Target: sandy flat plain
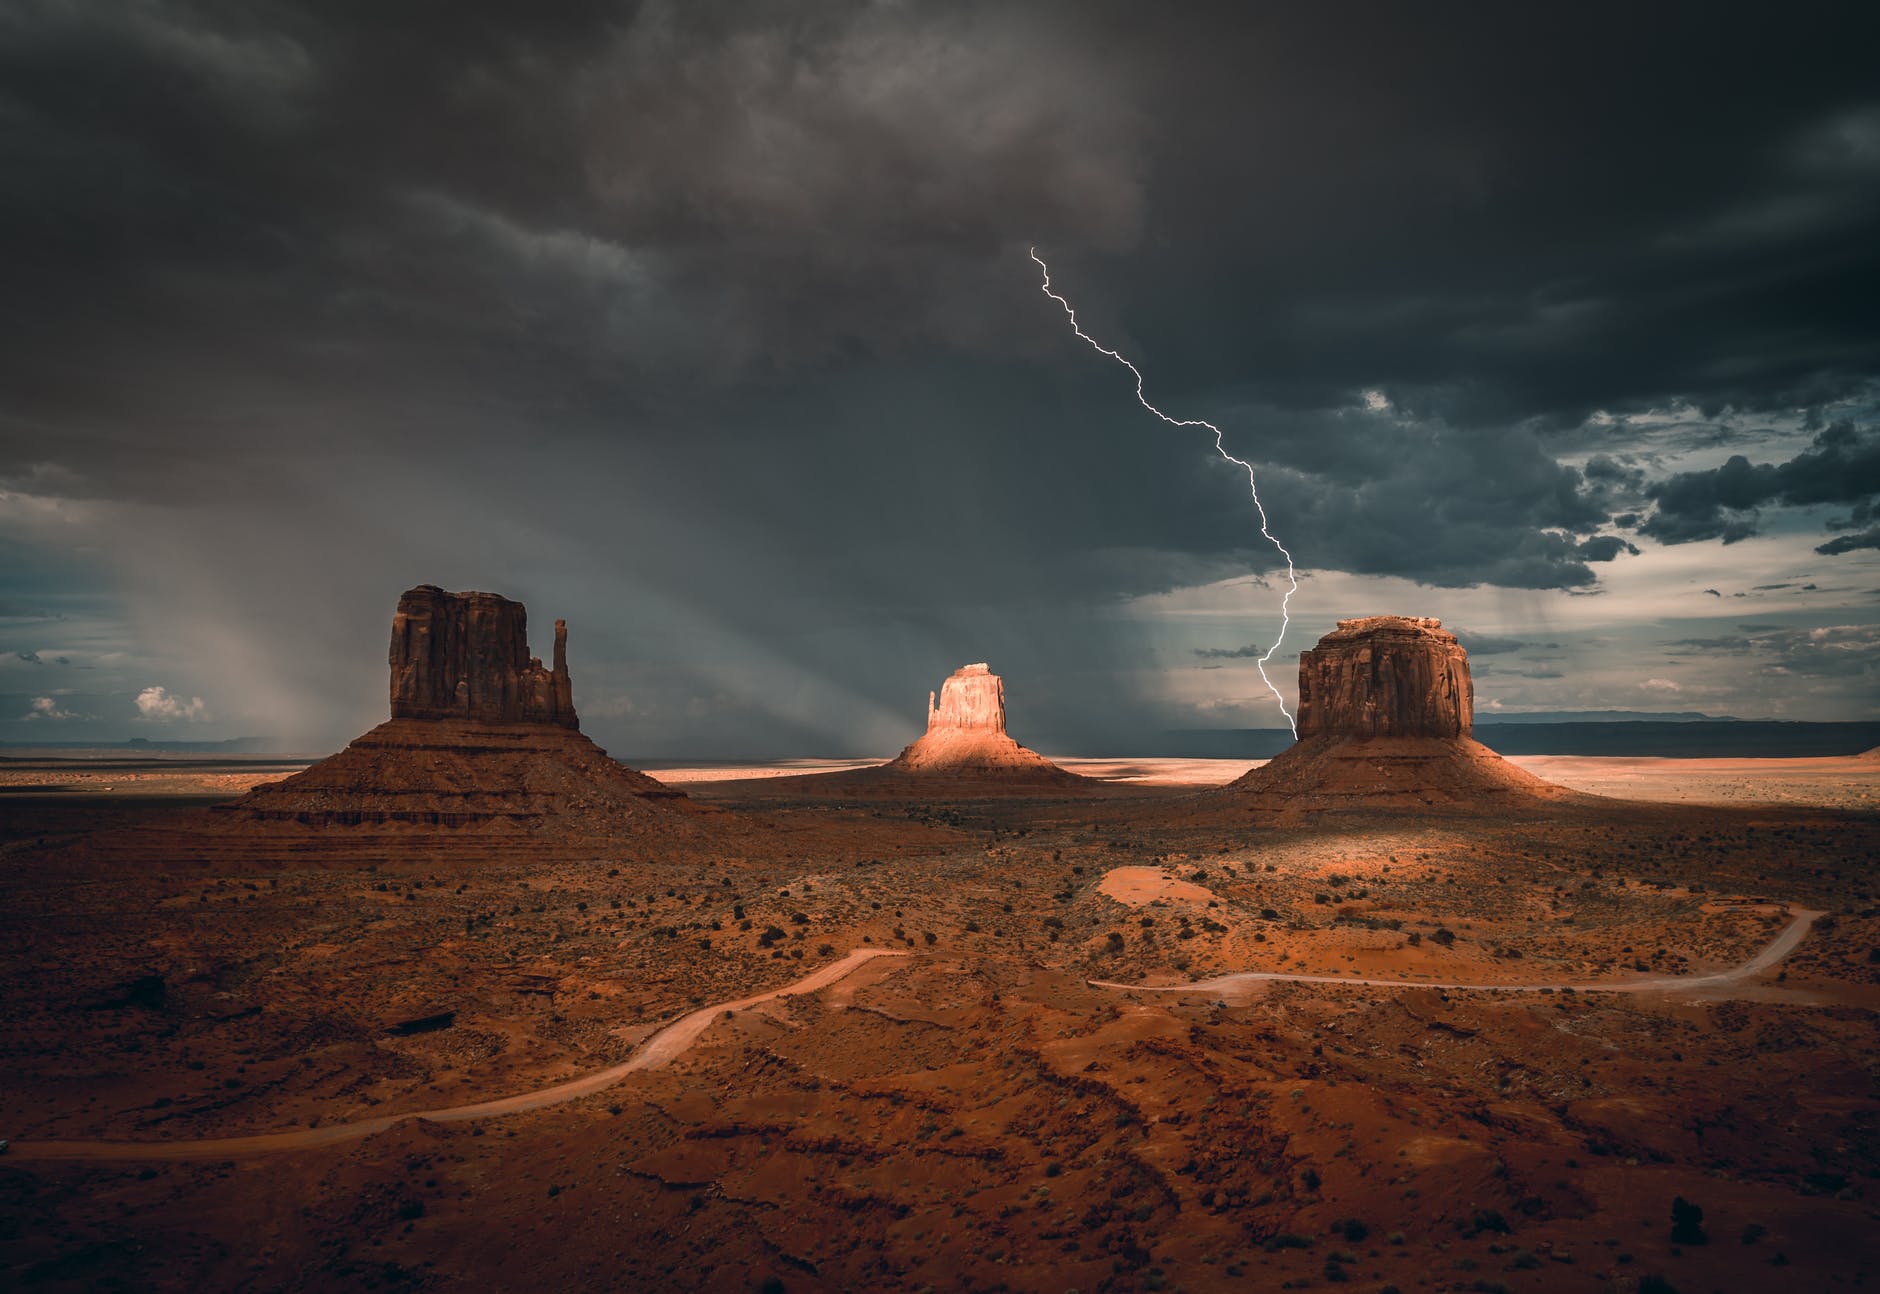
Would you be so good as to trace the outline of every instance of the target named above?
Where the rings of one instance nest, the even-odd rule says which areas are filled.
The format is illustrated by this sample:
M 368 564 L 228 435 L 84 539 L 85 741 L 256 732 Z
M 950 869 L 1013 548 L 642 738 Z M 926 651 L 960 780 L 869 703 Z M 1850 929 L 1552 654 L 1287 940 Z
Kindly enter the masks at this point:
M 1741 758 L 1711 759 L 1540 755 L 1510 757 L 1510 762 L 1542 778 L 1576 790 L 1614 798 L 1677 803 L 1774 803 L 1852 808 L 1880 806 L 1880 761 L 1853 757 L 1755 759 Z M 1144 787 L 1205 787 L 1225 785 L 1267 761 L 1206 758 L 1052 756 L 1053 761 L 1068 771 L 1103 780 Z M 801 759 L 738 765 L 683 765 L 645 769 L 657 779 L 678 786 L 736 780 L 770 779 L 871 767 L 880 761 L 845 759 Z
M 1510 757 L 1510 762 L 1549 781 L 1598 796 L 1670 803 L 1776 803 L 1854 808 L 1880 806 L 1880 760 L 1852 757 L 1710 759 L 1531 755 Z M 310 760 L 294 757 L 245 759 L 135 758 L 89 759 L 66 757 L 0 757 L 0 795 L 186 796 L 235 795 L 308 766 Z M 1225 785 L 1266 761 L 1210 758 L 1053 756 L 1054 763 L 1083 776 L 1139 787 L 1199 788 Z M 880 760 L 804 758 L 770 762 L 658 765 L 642 771 L 677 787 L 849 771 L 876 766 Z
M 1119 787 L 1073 797 L 792 802 L 782 779 L 868 761 L 649 769 L 697 798 L 665 828 L 657 805 L 629 832 L 527 827 L 372 830 L 284 821 L 241 828 L 199 806 L 292 766 L 0 767 L 0 1138 L 0 1286 L 56 1290 L 596 1288 L 843 1290 L 1115 1290 L 1737 1291 L 1854 1288 L 1880 1270 L 1880 1157 L 1873 1057 L 1880 1053 L 1880 768 L 1858 760 L 1689 761 L 1530 757 L 1524 769 L 1612 800 L 1574 797 L 1508 813 L 1332 812 L 1286 820 L 1223 789 L 1250 760 L 1064 760 Z M 1704 1208 L 1708 1245 L 1674 1243 L 1669 1218 L 1678 1197 Z

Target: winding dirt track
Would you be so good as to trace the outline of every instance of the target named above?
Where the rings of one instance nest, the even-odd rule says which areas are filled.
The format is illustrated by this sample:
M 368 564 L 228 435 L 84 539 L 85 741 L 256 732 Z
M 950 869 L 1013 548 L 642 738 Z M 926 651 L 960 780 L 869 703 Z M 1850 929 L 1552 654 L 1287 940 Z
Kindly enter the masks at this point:
M 839 981 L 869 961 L 882 956 L 907 956 L 903 951 L 861 948 L 793 983 L 760 994 L 697 1009 L 649 1037 L 628 1061 L 562 1084 L 474 1104 L 393 1114 L 356 1122 L 228 1138 L 168 1142 L 51 1140 L 13 1143 L 7 1158 L 19 1160 L 231 1160 L 271 1153 L 330 1145 L 361 1139 L 411 1119 L 452 1122 L 503 1116 L 564 1103 L 605 1089 L 630 1073 L 664 1066 L 686 1051 L 722 1013 L 748 1008 L 778 998 L 815 992 Z
M 1470 983 L 1252 971 L 1233 973 L 1201 981 L 1167 985 L 1136 985 L 1105 981 L 1087 981 L 1092 987 L 1141 992 L 1195 993 L 1260 982 L 1286 982 L 1400 988 L 1430 988 L 1461 991 L 1531 992 L 1570 990 L 1580 992 L 1639 993 L 1678 991 L 1720 986 L 1742 981 L 1770 968 L 1794 950 L 1823 912 L 1796 908 L 1793 921 L 1756 956 L 1734 968 L 1696 976 L 1674 976 L 1612 982 L 1551 983 Z
M 412 1119 L 451 1122 L 497 1117 L 560 1104 L 602 1091 L 630 1073 L 665 1066 L 688 1049 L 721 1013 L 748 1008 L 777 998 L 814 992 L 833 984 L 876 957 L 909 955 L 892 949 L 859 949 L 791 984 L 756 995 L 697 1009 L 651 1036 L 626 1062 L 552 1087 L 473 1104 L 393 1114 L 356 1122 L 228 1138 L 168 1142 L 51 1140 L 13 1143 L 9 1157 L 18 1160 L 231 1160 L 355 1141 Z M 1735 968 L 1696 976 L 1658 977 L 1619 982 L 1494 984 L 1388 979 L 1249 971 L 1175 985 L 1137 985 L 1087 980 L 1092 987 L 1136 992 L 1197 993 L 1261 982 L 1287 982 L 1395 988 L 1434 988 L 1462 991 L 1535 992 L 1570 988 L 1577 992 L 1648 993 L 1710 988 L 1743 981 L 1777 964 L 1799 944 L 1823 912 L 1795 908 L 1793 921 L 1757 955 Z

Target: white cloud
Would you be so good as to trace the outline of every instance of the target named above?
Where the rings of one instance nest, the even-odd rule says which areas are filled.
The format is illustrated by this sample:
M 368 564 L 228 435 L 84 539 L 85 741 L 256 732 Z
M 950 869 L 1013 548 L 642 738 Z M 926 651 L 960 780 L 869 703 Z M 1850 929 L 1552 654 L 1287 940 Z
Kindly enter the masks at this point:
M 151 686 L 143 689 L 135 699 L 141 720 L 157 722 L 167 722 L 180 720 L 192 722 L 207 721 L 211 716 L 202 698 L 194 695 L 186 701 L 179 696 L 171 696 L 163 686 Z
M 34 697 L 28 712 L 20 718 L 25 721 L 50 721 L 54 722 L 83 719 L 85 716 L 62 708 L 55 697 Z
M 1682 686 L 1677 682 L 1669 679 L 1654 677 L 1646 680 L 1638 685 L 1640 689 L 1649 691 L 1675 693 L 1683 691 Z

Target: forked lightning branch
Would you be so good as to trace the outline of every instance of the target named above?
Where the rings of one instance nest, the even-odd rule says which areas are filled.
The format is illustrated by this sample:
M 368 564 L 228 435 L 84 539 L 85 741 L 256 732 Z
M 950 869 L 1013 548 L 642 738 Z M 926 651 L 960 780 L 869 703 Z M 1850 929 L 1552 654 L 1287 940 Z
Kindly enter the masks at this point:
M 1268 519 L 1258 491 L 1255 473 L 1251 464 L 1229 453 L 1224 446 L 1222 429 L 1205 419 L 1178 419 L 1167 414 L 1145 399 L 1143 375 L 1135 365 L 1117 351 L 1103 345 L 1082 330 L 1074 309 L 1065 297 L 1052 290 L 1049 267 L 1033 247 L 1029 255 L 1041 268 L 1043 292 L 1065 310 L 1075 333 L 1097 351 L 1123 365 L 1135 378 L 1135 395 L 1144 408 L 1164 422 L 1177 427 L 1201 427 L 1213 432 L 1215 448 L 1222 458 L 1244 470 L 1247 476 L 1251 497 L 1259 517 L 1261 534 L 1284 557 L 1289 585 L 1282 599 L 1282 626 L 1272 645 L 1256 662 L 1262 680 L 1274 696 L 1293 733 L 1297 738 L 1297 722 L 1285 705 L 1283 696 L 1267 674 L 1266 665 L 1279 650 L 1289 627 L 1290 599 L 1299 587 L 1292 555 L 1270 531 Z

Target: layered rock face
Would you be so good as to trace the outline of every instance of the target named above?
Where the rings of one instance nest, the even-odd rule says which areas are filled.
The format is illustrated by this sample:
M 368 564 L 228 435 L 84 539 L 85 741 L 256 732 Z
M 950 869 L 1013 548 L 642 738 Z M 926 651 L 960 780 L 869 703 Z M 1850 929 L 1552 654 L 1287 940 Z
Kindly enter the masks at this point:
M 1473 694 L 1467 655 L 1452 632 L 1442 629 L 1439 619 L 1424 617 L 1378 616 L 1339 621 L 1336 629 L 1300 656 L 1298 732 L 1301 739 L 1317 736 L 1453 738 L 1467 736 L 1472 730 Z
M 542 723 L 578 730 L 566 660 L 566 621 L 556 620 L 552 669 L 528 655 L 526 609 L 521 604 L 488 592 L 450 593 L 427 584 L 404 593 L 393 620 L 390 653 L 390 695 L 392 718 L 468 720 L 489 723 Z
M 1466 652 L 1437 619 L 1423 617 L 1378 616 L 1344 621 L 1300 657 L 1298 742 L 1281 755 L 1231 783 L 1226 792 L 1248 800 L 1252 808 L 1279 812 L 1441 808 L 1464 812 L 1503 812 L 1565 798 L 1570 794 L 1519 769 L 1472 739 L 1473 690 Z
M 935 694 L 930 692 L 928 712 L 928 734 L 967 733 L 989 733 L 1005 736 L 1005 710 L 1002 678 L 990 673 L 988 663 L 977 663 L 961 667 L 944 681 L 936 705 Z

